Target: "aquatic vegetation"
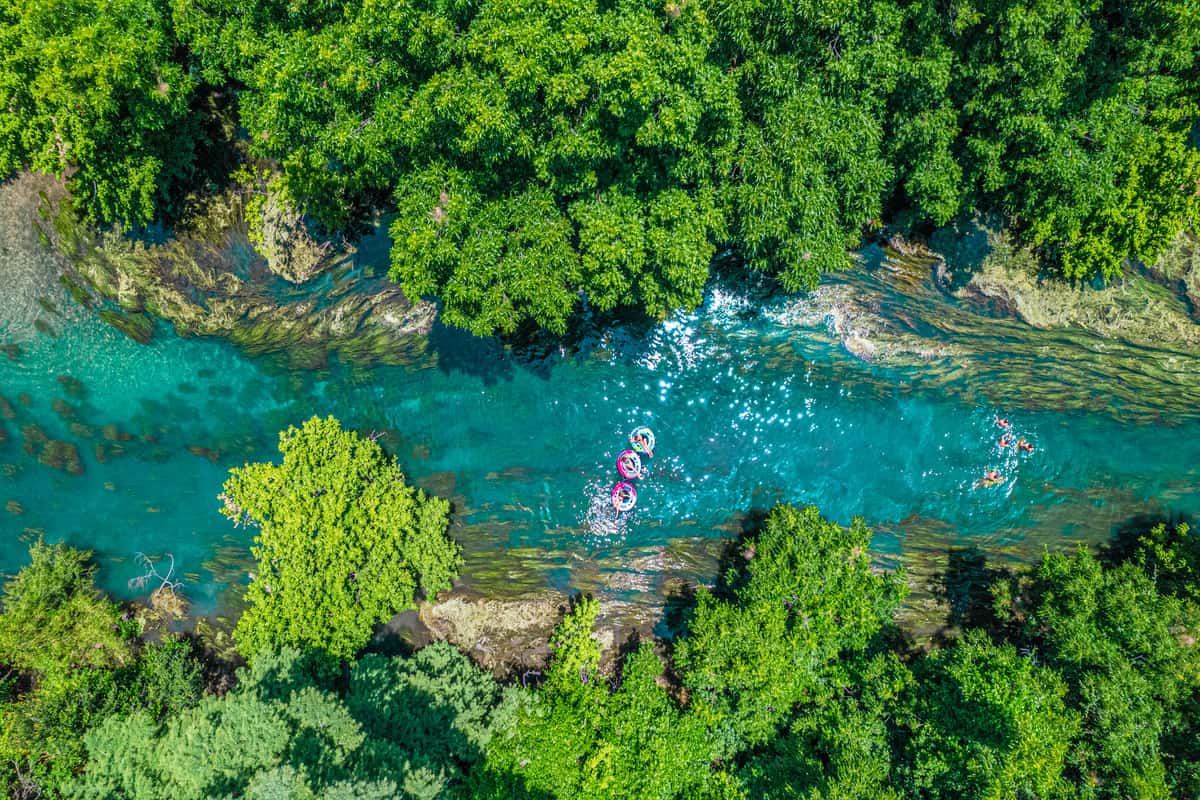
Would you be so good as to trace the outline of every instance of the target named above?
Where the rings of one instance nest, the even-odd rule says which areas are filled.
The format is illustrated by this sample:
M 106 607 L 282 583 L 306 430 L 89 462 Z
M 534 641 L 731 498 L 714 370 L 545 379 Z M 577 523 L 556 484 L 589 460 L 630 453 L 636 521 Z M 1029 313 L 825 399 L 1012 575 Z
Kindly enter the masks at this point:
M 123 312 L 110 309 L 101 309 L 98 313 L 99 318 L 123 333 L 130 338 L 142 344 L 147 344 L 153 339 L 154 321 L 148 314 L 140 312 L 135 313 Z
M 68 403 L 61 398 L 53 398 L 51 402 L 51 407 L 55 414 L 65 421 L 68 422 L 78 421 L 79 408 Z
M 37 454 L 38 462 L 57 470 L 64 471 L 72 475 L 81 475 L 85 472 L 78 448 L 74 443 L 58 440 L 50 440 L 43 443 Z
M 88 392 L 86 387 L 82 381 L 69 375 L 58 375 L 57 381 L 67 395 L 75 399 L 82 399 L 86 398 Z

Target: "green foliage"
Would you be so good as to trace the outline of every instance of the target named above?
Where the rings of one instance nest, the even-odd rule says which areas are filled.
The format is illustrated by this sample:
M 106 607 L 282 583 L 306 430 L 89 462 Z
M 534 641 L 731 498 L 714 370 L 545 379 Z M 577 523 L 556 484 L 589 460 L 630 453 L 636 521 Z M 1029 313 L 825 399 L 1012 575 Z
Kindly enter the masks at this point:
M 94 586 L 95 567 L 91 562 L 91 551 L 80 551 L 63 544 L 48 545 L 39 541 L 30 547 L 31 563 L 4 585 L 3 612 L 0 616 L 0 663 L 45 675 L 54 675 L 77 668 L 120 665 L 130 659 L 129 645 L 119 629 L 120 610 Z
M 410 294 L 437 294 L 444 302 L 446 320 L 480 334 L 512 332 L 527 321 L 561 334 L 581 295 L 597 309 L 636 305 L 655 317 L 699 302 L 716 242 L 725 239 L 725 218 L 716 193 L 719 180 L 730 170 L 739 112 L 732 82 L 706 55 L 715 30 L 696 3 L 681 3 L 668 10 L 647 3 L 573 0 L 550 7 L 534 0 L 494 0 L 481 6 L 461 39 L 446 47 L 447 62 L 414 87 L 401 115 L 414 124 L 404 132 L 413 167 L 395 182 L 398 216 L 391 228 L 393 273 Z
M 702 592 L 669 672 L 650 642 L 630 649 L 615 669 L 604 668 L 595 630 L 600 604 L 581 596 L 553 634 L 551 661 L 539 687 L 502 686 L 447 643 L 431 644 L 408 659 L 369 655 L 347 666 L 332 660 L 330 648 L 259 650 L 231 692 L 199 699 L 199 667 L 182 641 L 153 646 L 123 640 L 125 659 L 72 669 L 73 647 L 40 657 L 44 671 L 0 683 L 0 758 L 10 792 L 21 797 L 125 798 L 397 798 L 707 800 L 1093 799 L 1193 797 L 1200 788 L 1200 618 L 1194 568 L 1196 547 L 1187 526 L 1152 528 L 1121 560 L 1101 561 L 1086 551 L 1048 555 L 1039 566 L 1006 575 L 991 594 L 1000 625 L 917 655 L 883 633 L 903 591 L 899 576 L 873 573 L 867 559 L 870 531 L 857 519 L 847 530 L 822 518 L 816 509 L 779 506 L 743 547 L 717 593 Z M 257 498 L 247 479 L 309 503 L 309 520 L 344 519 L 353 511 L 320 508 L 334 473 L 367 498 L 358 505 L 379 507 L 367 484 L 401 484 L 393 462 L 331 420 L 314 420 L 283 435 L 284 467 L 239 469 L 228 487 Z M 84 553 L 38 544 L 31 566 L 5 589 L 20 622 L 35 608 L 57 608 L 82 595 L 99 604 Z M 227 514 L 244 514 L 231 495 Z M 287 515 L 273 509 L 263 523 Z
M 446 537 L 448 503 L 407 486 L 399 466 L 374 442 L 342 429 L 337 420 L 312 418 L 300 428 L 291 427 L 280 435 L 281 464 L 259 463 L 233 469 L 224 487 L 224 514 L 236 522 L 258 526 L 253 549 L 259 569 L 246 594 L 249 607 L 241 617 L 234 634 L 240 649 L 250 657 L 286 646 L 306 647 L 339 659 L 352 656 L 368 643 L 373 626 L 412 606 L 418 589 L 428 595 L 448 587 L 460 560 L 458 547 Z
M 366 656 L 351 669 L 346 705 L 369 737 L 363 748 L 362 762 L 378 772 L 403 767 L 403 785 L 411 796 L 432 797 L 459 790 L 465 775 L 482 763 L 484 751 L 493 733 L 492 712 L 499 699 L 499 688 L 494 679 L 450 645 L 442 642 L 429 645 L 409 659 Z
M 240 670 L 237 688 L 222 697 L 207 697 L 198 705 L 157 724 L 144 712 L 112 718 L 84 738 L 90 755 L 89 769 L 65 793 L 72 798 L 207 798 L 216 796 L 346 798 L 432 798 L 456 795 L 464 772 L 482 760 L 482 748 L 492 735 L 491 713 L 499 692 L 494 680 L 447 644 L 429 646 L 411 659 L 368 656 L 350 670 L 348 693 L 342 699 L 322 672 L 322 660 L 290 650 L 260 654 L 250 669 Z
M 884 223 L 920 231 L 978 212 L 1003 216 L 1067 278 L 1118 277 L 1128 257 L 1151 261 L 1181 230 L 1200 221 L 1200 156 L 1192 132 L 1200 110 L 1200 29 L 1191 3 L 1153 0 L 966 0 L 949 7 L 927 0 L 710 0 L 562 0 L 548 5 L 537 0 L 336 0 L 307 4 L 275 0 L 5 0 L 0 21 L 0 175 L 25 167 L 70 175 L 76 198 L 96 219 L 141 223 L 198 186 L 203 127 L 230 129 L 226 98 L 236 98 L 237 159 L 280 174 L 273 196 L 330 229 L 352 232 L 377 208 L 393 206 L 391 272 L 410 295 L 437 295 L 446 321 L 482 335 L 540 328 L 562 334 L 577 308 L 640 308 L 653 318 L 699 303 L 714 254 L 725 250 L 793 290 L 813 288 L 821 272 L 845 267 L 862 234 Z
M 196 84 L 189 70 L 175 59 L 178 44 L 162 4 L 156 0 L 8 0 L 0 5 L 0 109 L 0 179 L 23 167 L 68 176 L 77 203 L 95 220 L 149 223 L 163 203 L 178 198 L 180 184 L 191 177 L 199 120 L 190 108 Z
M 553 642 L 554 657 L 540 692 L 514 691 L 506 701 L 516 714 L 513 724 L 495 738 L 488 753 L 488 767 L 501 773 L 485 772 L 476 779 L 475 794 L 482 798 L 545 796 L 583 798 L 691 798 L 710 790 L 717 779 L 708 768 L 712 754 L 704 724 L 694 715 L 683 713 L 659 682 L 665 670 L 652 645 L 644 644 L 625 660 L 618 688 L 611 693 L 599 669 L 600 650 L 591 634 L 599 604 L 582 597 L 556 630 Z
M 64 794 L 79 798 L 157 798 L 167 796 L 184 800 L 243 794 L 262 797 L 314 796 L 322 790 L 382 798 L 394 796 L 395 786 L 387 781 L 355 777 L 351 765 L 365 738 L 360 727 L 337 698 L 313 683 L 304 670 L 304 662 L 294 650 L 273 657 L 264 655 L 255 661 L 253 670 L 241 671 L 238 688 L 223 697 L 205 697 L 197 706 L 158 724 L 145 711 L 111 718 L 84 737 L 89 755 L 89 768 Z
M 971 631 L 955 646 L 931 654 L 918 671 L 909 724 L 911 739 L 907 747 L 910 761 L 905 782 L 916 795 L 931 798 L 1051 798 L 1068 796 L 1070 787 L 1063 775 L 1072 740 L 1080 728 L 1078 717 L 1065 706 L 1066 685 L 1056 673 L 1018 654 L 1012 645 L 995 645 L 980 631 Z
M 199 665 L 192 659 L 190 646 L 180 641 L 143 647 L 137 658 L 115 668 L 96 667 L 54 671 L 36 675 L 31 689 L 0 705 L 0 781 L 16 793 L 19 786 L 30 792 L 34 786 L 41 796 L 53 797 L 86 760 L 81 735 L 108 718 L 142 709 L 153 719 L 176 713 L 194 704 L 200 695 Z
M 942 223 L 953 208 L 964 214 L 976 209 L 1002 211 L 1070 278 L 1117 277 L 1127 256 L 1152 261 L 1199 212 L 1200 154 L 1187 141 L 1198 112 L 1196 63 L 1200 45 L 1200 27 L 1184 4 L 1025 0 L 979 0 L 955 6 L 950 14 L 924 3 L 913 6 L 913 61 L 928 79 L 916 85 L 930 125 L 913 130 L 914 101 L 903 95 L 893 101 L 910 115 L 895 120 L 900 151 L 909 157 L 899 181 L 920 212 Z M 959 188 L 929 183 L 933 164 L 945 164 L 945 175 L 961 174 Z M 908 85 L 902 82 L 897 91 L 908 95 Z
M 1159 591 L 1200 603 L 1200 537 L 1185 523 L 1181 523 L 1168 531 L 1166 524 L 1160 523 L 1139 539 L 1134 558 Z
M 1084 776 L 1084 797 L 1176 797 L 1175 785 L 1194 786 L 1194 766 L 1200 759 L 1196 711 L 1200 688 L 1200 656 L 1195 645 L 1200 629 L 1200 612 L 1195 603 L 1161 591 L 1136 561 L 1106 568 L 1083 548 L 1072 555 L 1048 555 L 1039 570 L 1026 635 L 1044 651 L 1047 663 L 1060 671 L 1071 687 L 1070 701 L 1083 717 L 1084 731 L 1073 755 L 1077 771 Z M 1155 529 L 1150 538 L 1159 540 L 1158 557 L 1168 564 L 1180 562 L 1165 538 L 1165 531 Z
M 742 742 L 757 744 L 769 740 L 797 703 L 828 692 L 830 671 L 844 654 L 860 653 L 888 621 L 904 593 L 902 578 L 871 573 L 867 552 L 872 532 L 857 518 L 848 529 L 823 519 L 815 507 L 780 506 L 771 512 L 761 532 L 744 544 L 745 567 L 726 576 L 730 597 L 724 600 L 702 589 L 688 636 L 679 643 L 675 657 L 685 681 L 705 715 L 722 733 L 728 747 L 739 750 Z
M 903 795 L 890 785 L 892 765 L 892 746 L 888 721 L 900 704 L 899 699 L 912 683 L 911 674 L 894 654 L 876 656 L 855 665 L 847 672 L 839 696 L 801 708 L 795 715 L 785 733 L 773 740 L 750 760 L 741 773 L 750 796 L 767 800 L 778 798 L 827 798 L 841 800 L 899 800 Z

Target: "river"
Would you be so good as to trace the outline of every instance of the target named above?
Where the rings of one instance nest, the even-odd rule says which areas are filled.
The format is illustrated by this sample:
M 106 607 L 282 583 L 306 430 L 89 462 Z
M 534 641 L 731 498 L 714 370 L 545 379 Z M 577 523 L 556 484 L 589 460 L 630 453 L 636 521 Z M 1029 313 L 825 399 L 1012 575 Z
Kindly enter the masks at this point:
M 135 555 L 172 556 L 196 610 L 206 614 L 237 593 L 250 566 L 247 529 L 234 529 L 218 513 L 217 495 L 229 466 L 272 457 L 278 431 L 313 414 L 333 414 L 360 431 L 376 433 L 417 485 L 453 500 L 453 536 L 465 546 L 464 588 L 510 596 L 544 587 L 587 590 L 633 603 L 658 604 L 682 582 L 712 580 L 721 539 L 742 530 L 755 513 L 777 502 L 812 503 L 842 523 L 859 514 L 876 529 L 875 553 L 880 564 L 943 559 L 953 548 L 973 548 L 1001 558 L 1029 558 L 1046 546 L 1104 539 L 1133 520 L 1200 513 L 1200 415 L 1178 412 L 1194 388 L 1190 365 L 1161 385 L 1172 413 L 1122 413 L 1127 407 L 1155 410 L 1155 399 L 1139 387 L 1135 403 L 1121 395 L 1127 379 L 1096 366 L 1118 361 L 1120 344 L 1076 337 L 1051 353 L 1032 331 L 1019 348 L 1010 322 L 998 322 L 993 344 L 946 329 L 922 332 L 932 341 L 974 338 L 975 354 L 886 367 L 849 353 L 832 320 L 808 299 L 715 280 L 701 309 L 655 324 L 610 324 L 585 331 L 567 347 L 518 352 L 438 326 L 410 364 L 362 369 L 331 363 L 319 370 L 283 370 L 275 360 L 249 357 L 219 340 L 180 338 L 162 323 L 148 346 L 136 343 L 68 299 L 44 264 L 24 262 L 10 249 L 3 253 L 11 282 L 0 310 L 6 356 L 0 355 L 4 443 L 0 445 L 0 570 L 11 573 L 27 559 L 25 542 L 39 535 L 97 551 L 103 585 L 126 597 L 137 594 L 127 583 L 141 572 Z M 657 431 L 657 449 L 634 512 L 616 519 L 606 502 L 627 431 L 643 423 Z M 1005 417 L 1034 452 L 998 448 L 996 416 Z M 922 297 L 894 295 L 878 312 L 910 322 Z M 860 293 L 879 277 L 865 270 L 830 281 Z M 975 485 L 987 469 L 999 472 L 1002 482 L 988 488 Z

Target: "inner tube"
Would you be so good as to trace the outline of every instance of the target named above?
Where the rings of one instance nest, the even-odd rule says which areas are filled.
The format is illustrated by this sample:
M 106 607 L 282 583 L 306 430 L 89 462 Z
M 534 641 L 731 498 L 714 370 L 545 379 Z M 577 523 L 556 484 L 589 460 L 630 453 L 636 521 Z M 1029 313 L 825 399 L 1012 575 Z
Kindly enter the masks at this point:
M 613 504 L 618 512 L 626 512 L 631 510 L 635 507 L 637 498 L 636 490 L 632 484 L 623 481 L 615 484 L 612 490 L 612 498 Z
M 616 463 L 617 469 L 622 478 L 630 480 L 637 479 L 642 477 L 642 465 L 640 456 L 633 450 L 627 449 L 622 451 L 619 455 Z
M 645 426 L 639 426 L 630 435 L 630 440 L 635 451 L 642 453 L 652 452 L 656 444 L 654 434 L 652 430 Z M 646 445 L 640 441 L 641 437 L 645 439 Z

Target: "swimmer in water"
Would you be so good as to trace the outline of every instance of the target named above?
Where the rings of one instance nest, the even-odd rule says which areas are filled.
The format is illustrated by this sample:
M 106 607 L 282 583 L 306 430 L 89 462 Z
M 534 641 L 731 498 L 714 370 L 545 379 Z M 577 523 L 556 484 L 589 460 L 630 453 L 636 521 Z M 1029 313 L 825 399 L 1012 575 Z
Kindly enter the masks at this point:
M 1003 434 L 999 439 L 997 443 L 998 447 L 1002 449 L 1006 449 L 1012 446 L 1013 442 L 1011 435 L 1007 434 Z
M 630 435 L 630 442 L 639 447 L 641 451 L 645 453 L 648 457 L 653 458 L 653 453 L 650 447 L 650 441 L 643 433 L 638 433 L 635 435 Z
M 984 487 L 983 488 L 995 486 L 1003 482 L 1003 479 L 997 470 L 987 470 L 982 478 L 978 479 L 975 483 L 976 488 Z
M 644 473 L 640 461 L 630 455 L 626 455 L 621 457 L 622 476 L 631 479 L 635 479 L 643 477 Z
M 633 498 L 633 493 L 631 489 L 627 487 L 622 487 L 612 495 L 612 502 L 615 510 L 619 512 L 626 510 L 629 502 Z
M 994 419 L 996 425 L 1001 428 L 1007 430 L 1011 428 L 1011 422 L 1005 418 L 1000 418 L 999 416 L 995 416 Z
M 1022 437 L 1017 440 L 1017 447 L 1024 451 L 1028 453 L 1034 453 L 1034 446 Z

